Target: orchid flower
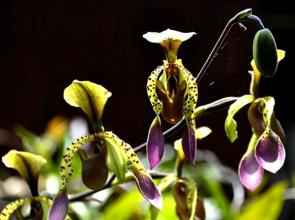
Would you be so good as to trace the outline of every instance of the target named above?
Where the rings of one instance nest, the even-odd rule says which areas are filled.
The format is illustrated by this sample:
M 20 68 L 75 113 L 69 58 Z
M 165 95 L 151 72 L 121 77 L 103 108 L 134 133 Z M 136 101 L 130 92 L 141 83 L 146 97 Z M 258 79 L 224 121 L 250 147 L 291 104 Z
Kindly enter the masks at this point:
M 153 32 L 149 32 L 143 35 L 146 40 L 152 43 L 156 43 L 161 45 L 165 52 L 166 58 L 161 66 L 158 66 L 150 75 L 147 82 L 147 93 L 151 104 L 156 115 L 150 127 L 147 143 L 147 154 L 149 165 L 151 169 L 158 165 L 164 153 L 164 138 L 161 129 L 161 117 L 167 122 L 171 124 L 176 124 L 180 119 L 184 117 L 186 122 L 186 129 L 183 135 L 183 143 L 185 158 L 192 163 L 194 163 L 196 156 L 196 149 L 197 145 L 196 138 L 196 131 L 195 118 L 193 117 L 193 113 L 196 107 L 198 95 L 198 90 L 196 82 L 191 72 L 184 67 L 181 60 L 177 58 L 177 53 L 181 43 L 189 39 L 197 33 L 194 32 L 184 33 L 168 29 L 159 33 Z
M 112 95 L 109 91 L 100 85 L 87 81 L 80 81 L 76 80 L 64 90 L 64 98 L 69 105 L 81 108 L 87 116 L 92 125 L 94 133 L 80 137 L 74 141 L 66 149 L 61 162 L 60 169 L 61 183 L 59 192 L 55 199 L 49 215 L 49 220 L 62 220 L 66 215 L 69 201 L 67 195 L 67 186 L 73 171 L 73 158 L 78 152 L 82 161 L 82 179 L 86 186 L 93 189 L 100 189 L 106 181 L 108 176 L 108 171 L 113 172 L 117 178 L 119 182 L 124 182 L 126 174 L 129 170 L 135 180 L 137 187 L 147 201 L 159 210 L 162 205 L 162 201 L 161 194 L 148 172 L 147 172 L 131 146 L 116 135 L 109 131 L 105 131 L 102 122 L 102 117 L 105 105 L 108 99 Z M 92 153 L 90 155 L 86 146 L 89 144 L 99 152 L 98 154 Z
M 260 184 L 263 178 L 264 170 L 275 173 L 283 166 L 285 159 L 285 151 L 283 143 L 285 136 L 284 131 L 280 123 L 276 118 L 274 112 L 275 101 L 273 97 L 258 97 L 258 88 L 261 77 L 270 77 L 274 75 L 277 70 L 278 63 L 285 57 L 285 51 L 276 49 L 276 44 L 272 35 L 268 29 L 262 29 L 256 33 L 253 44 L 253 59 L 251 62 L 252 70 L 248 72 L 251 74 L 252 79 L 250 87 L 250 94 L 242 96 L 234 103 L 229 108 L 227 117 L 225 121 L 225 128 L 226 134 L 230 141 L 233 142 L 237 139 L 238 135 L 237 130 L 237 124 L 233 117 L 240 109 L 249 104 L 250 104 L 248 111 L 248 119 L 253 133 L 246 152 L 240 161 L 239 166 L 239 174 L 241 183 L 248 189 L 251 191 L 255 190 Z
M 30 197 L 18 199 L 9 203 L 1 210 L 0 215 L 0 220 L 7 220 L 11 219 L 15 212 L 25 205 L 30 204 L 31 210 L 30 217 L 36 219 L 42 219 L 42 217 L 48 214 L 43 212 L 47 209 L 44 207 L 49 207 L 52 203 L 52 199 L 46 196 L 40 196 L 38 192 L 38 180 L 42 169 L 46 164 L 47 162 L 45 158 L 39 155 L 27 152 L 12 150 L 10 150 L 7 154 L 2 157 L 2 161 L 6 167 L 11 168 L 17 171 L 21 177 L 25 179 L 29 186 L 32 196 Z M 70 217 L 66 215 L 66 211 L 62 219 L 70 220 Z

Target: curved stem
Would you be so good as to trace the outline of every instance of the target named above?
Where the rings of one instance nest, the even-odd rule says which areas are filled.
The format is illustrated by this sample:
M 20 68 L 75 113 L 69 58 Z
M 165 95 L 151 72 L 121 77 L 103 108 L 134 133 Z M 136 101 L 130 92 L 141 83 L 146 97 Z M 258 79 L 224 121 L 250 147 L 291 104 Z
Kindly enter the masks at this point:
M 216 57 L 217 57 L 218 53 L 223 47 L 225 40 L 227 39 L 232 28 L 235 24 L 240 24 L 240 20 L 241 22 L 244 18 L 249 16 L 250 14 L 251 16 L 252 11 L 251 9 L 247 9 L 239 12 L 228 21 L 222 32 L 217 40 L 205 62 L 196 77 L 197 82 L 198 81 L 202 80 L 201 79 L 205 74 L 208 68 Z M 241 25 L 239 26 L 243 28 L 244 31 L 245 26 Z

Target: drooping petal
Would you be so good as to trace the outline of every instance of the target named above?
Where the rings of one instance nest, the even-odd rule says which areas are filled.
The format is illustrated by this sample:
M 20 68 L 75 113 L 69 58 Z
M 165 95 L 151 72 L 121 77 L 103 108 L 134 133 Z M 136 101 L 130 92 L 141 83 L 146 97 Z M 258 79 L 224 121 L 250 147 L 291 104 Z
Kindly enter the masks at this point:
M 155 207 L 158 209 L 161 209 L 162 207 L 162 199 L 161 194 L 149 175 L 144 172 L 134 172 L 135 177 L 138 189 L 139 189 L 144 198 L 148 201 Z
M 158 117 L 156 117 L 153 121 L 150 127 L 148 136 L 147 141 L 147 156 L 150 168 L 151 169 L 152 169 L 159 164 L 162 157 L 164 153 L 164 137 L 161 128 L 160 118 Z
M 249 152 L 251 153 L 246 153 L 242 158 L 239 164 L 239 177 L 241 182 L 248 190 L 253 191 L 261 184 L 263 177 L 264 171 L 262 167 L 258 164 L 255 157 L 254 152 Z
M 60 192 L 56 197 L 53 202 L 53 204 L 51 208 L 50 207 L 49 216 L 49 220 L 64 220 L 67 214 L 69 201 L 66 193 L 64 192 Z
M 254 97 L 251 95 L 245 95 L 240 97 L 234 102 L 234 103 L 230 105 L 225 122 L 224 126 L 226 135 L 227 137 L 232 143 L 238 138 L 237 123 L 234 118 L 234 117 L 238 112 L 242 108 L 250 103 L 254 100 Z
M 283 166 L 285 159 L 285 151 L 284 146 L 281 140 L 278 135 L 271 130 L 269 129 L 260 137 L 258 142 L 256 146 L 255 156 L 258 163 L 266 170 L 270 172 L 275 173 Z
M 183 151 L 185 156 L 185 159 L 192 163 L 194 163 L 196 159 L 196 158 L 197 140 L 195 130 L 195 128 L 189 126 L 189 127 L 186 128 L 183 135 L 182 140 Z

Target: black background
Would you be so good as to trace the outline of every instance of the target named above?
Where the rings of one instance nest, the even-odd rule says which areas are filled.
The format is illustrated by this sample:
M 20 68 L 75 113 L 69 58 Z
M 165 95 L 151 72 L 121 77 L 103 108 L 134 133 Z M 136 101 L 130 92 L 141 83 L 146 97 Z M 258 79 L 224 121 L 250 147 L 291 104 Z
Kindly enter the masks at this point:
M 0 113 L 0 127 L 12 131 L 18 123 L 39 134 L 43 131 L 48 120 L 58 114 L 70 117 L 80 114 L 78 110 L 67 105 L 62 98 L 63 90 L 73 79 L 90 80 L 103 85 L 113 93 L 104 115 L 104 125 L 135 146 L 145 140 L 149 125 L 154 115 L 147 99 L 145 91 L 146 80 L 150 72 L 163 61 L 163 53 L 158 45 L 147 43 L 141 35 L 149 31 L 161 31 L 168 28 L 186 32 L 194 31 L 199 34 L 182 45 L 179 54 L 186 67 L 196 74 L 200 69 L 227 20 L 241 9 L 252 7 L 255 14 L 261 17 L 267 27 L 271 29 L 277 41 L 278 47 L 287 51 L 287 57 L 280 65 L 278 73 L 273 79 L 262 80 L 261 91 L 262 95 L 273 95 L 276 99 L 276 113 L 289 135 L 294 124 L 294 111 L 293 66 L 295 47 L 293 41 L 295 37 L 295 18 L 290 1 L 202 1 L 104 1 L 93 0 L 77 1 L 44 0 L 40 1 L 28 0 L 14 3 L 13 7 L 1 9 L 3 15 L 9 15 L 1 23 L 0 98 L 1 102 Z M 250 27 L 248 32 L 244 33 L 234 30 L 225 49 L 218 56 L 199 85 L 199 105 L 226 96 L 237 96 L 247 93 L 249 78 L 248 71 L 251 58 L 251 47 L 254 31 Z M 225 164 L 236 167 L 245 149 L 251 131 L 244 112 L 237 117 L 241 121 L 240 132 L 241 140 L 232 145 L 226 140 L 223 129 L 223 122 L 226 110 L 206 115 L 197 125 L 208 125 L 213 128 L 215 134 L 205 142 L 200 143 L 200 148 L 214 150 Z

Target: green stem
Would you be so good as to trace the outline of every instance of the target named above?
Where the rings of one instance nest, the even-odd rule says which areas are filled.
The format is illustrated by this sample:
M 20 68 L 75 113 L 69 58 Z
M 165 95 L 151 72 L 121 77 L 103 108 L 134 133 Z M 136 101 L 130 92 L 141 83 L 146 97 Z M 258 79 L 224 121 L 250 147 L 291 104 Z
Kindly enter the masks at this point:
M 261 73 L 257 71 L 256 72 L 255 70 L 250 72 L 251 78 L 250 88 L 249 90 L 251 95 L 255 96 L 253 97 L 258 97 L 259 95 L 259 85 L 261 77 Z

